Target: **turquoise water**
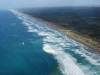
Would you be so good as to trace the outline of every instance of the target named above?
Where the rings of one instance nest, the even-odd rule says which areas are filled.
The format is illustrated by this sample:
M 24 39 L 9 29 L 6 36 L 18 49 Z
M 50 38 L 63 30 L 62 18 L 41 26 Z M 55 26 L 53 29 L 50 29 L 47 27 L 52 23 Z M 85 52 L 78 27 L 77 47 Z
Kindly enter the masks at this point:
M 0 14 L 0 75 L 100 75 L 100 58 L 99 54 L 89 52 L 89 50 L 92 50 L 87 47 L 65 36 L 61 33 L 52 29 L 44 22 L 31 17 L 31 16 L 21 13 L 22 12 L 12 10 L 12 12 L 8 11 L 1 11 Z
M 50 74 L 56 69 L 57 65 L 56 61 L 55 61 L 51 55 L 47 54 L 44 51 L 43 53 L 42 46 L 42 37 L 37 35 L 36 33 L 31 33 L 27 32 L 27 29 L 26 28 L 19 19 L 10 12 L 6 11 L 7 12 L 1 12 L 0 15 L 0 75 L 48 75 Z

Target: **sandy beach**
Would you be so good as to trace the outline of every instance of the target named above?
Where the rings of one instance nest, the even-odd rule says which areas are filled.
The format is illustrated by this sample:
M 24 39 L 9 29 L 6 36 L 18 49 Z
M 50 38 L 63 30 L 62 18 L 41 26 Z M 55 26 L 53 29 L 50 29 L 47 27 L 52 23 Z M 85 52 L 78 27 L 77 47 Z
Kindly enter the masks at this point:
M 50 27 L 62 33 L 68 37 L 69 37 L 78 42 L 81 43 L 86 46 L 94 50 L 96 51 L 94 52 L 100 53 L 100 47 L 99 42 L 97 42 L 93 40 L 89 37 L 87 37 L 80 35 L 73 31 L 64 27 L 65 26 L 59 25 L 59 24 L 48 21 L 46 21 L 42 19 L 35 17 L 31 16 L 34 18 L 38 19 L 40 21 L 44 22 Z

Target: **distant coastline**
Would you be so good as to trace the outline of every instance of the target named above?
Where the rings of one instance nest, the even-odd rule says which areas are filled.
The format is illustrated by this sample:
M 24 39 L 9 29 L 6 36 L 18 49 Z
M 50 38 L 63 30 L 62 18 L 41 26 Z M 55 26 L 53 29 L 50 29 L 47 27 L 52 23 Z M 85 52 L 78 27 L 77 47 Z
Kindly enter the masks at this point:
M 68 37 L 71 38 L 76 41 L 83 44 L 89 48 L 94 49 L 92 50 L 96 50 L 95 51 L 100 53 L 100 50 L 99 43 L 95 41 L 92 41 L 92 39 L 88 37 L 85 37 L 76 33 L 73 31 L 68 29 L 63 26 L 56 23 L 51 22 L 47 21 L 44 20 L 36 17 L 32 17 L 35 18 L 46 23 L 48 26 L 60 32 L 61 32 Z
M 31 9 L 33 8 L 29 9 L 25 9 L 21 10 L 23 12 L 36 18 L 40 20 L 44 20 L 42 21 L 48 23 L 48 25 L 57 30 L 64 33 L 64 34 L 77 41 L 84 44 L 93 49 L 99 52 L 100 52 L 100 24 L 99 26 L 100 22 L 100 8 L 98 7 L 57 7 L 59 8 L 53 7 L 55 8 L 47 8 Z

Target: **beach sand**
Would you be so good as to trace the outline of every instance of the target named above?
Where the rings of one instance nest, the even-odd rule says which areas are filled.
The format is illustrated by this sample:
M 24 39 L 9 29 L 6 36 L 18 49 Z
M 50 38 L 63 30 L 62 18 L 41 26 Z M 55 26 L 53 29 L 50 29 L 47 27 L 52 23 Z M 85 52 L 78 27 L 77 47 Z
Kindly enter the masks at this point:
M 93 40 L 89 37 L 86 37 L 82 35 L 78 34 L 74 31 L 70 29 L 68 29 L 68 28 L 63 26 L 56 23 L 50 22 L 51 21 L 46 21 L 42 19 L 35 17 L 32 16 L 33 18 L 38 19 L 38 20 L 46 23 L 47 25 L 53 29 L 54 29 L 62 33 L 68 37 L 74 40 L 83 44 L 89 48 L 90 48 L 95 51 L 95 52 L 100 53 L 100 43 Z

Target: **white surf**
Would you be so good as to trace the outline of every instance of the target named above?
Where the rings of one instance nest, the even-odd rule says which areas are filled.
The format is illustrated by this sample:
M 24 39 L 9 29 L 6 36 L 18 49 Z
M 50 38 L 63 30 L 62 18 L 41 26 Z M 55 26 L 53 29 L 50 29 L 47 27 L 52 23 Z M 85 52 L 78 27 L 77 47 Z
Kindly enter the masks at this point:
M 24 25 L 28 28 L 28 32 L 36 32 L 39 36 L 43 36 L 43 50 L 47 53 L 52 54 L 59 64 L 59 67 L 61 71 L 64 75 L 88 75 L 88 73 L 84 73 L 83 69 L 82 68 L 79 63 L 77 63 L 76 59 L 70 55 L 71 54 L 65 52 L 65 48 L 71 48 L 69 47 L 73 45 L 80 46 L 80 49 L 73 50 L 71 50 L 77 54 L 79 54 L 83 57 L 93 65 L 100 65 L 99 59 L 97 60 L 93 57 L 96 57 L 96 55 L 91 53 L 86 50 L 85 51 L 85 46 L 71 39 L 56 31 L 52 29 L 47 27 L 44 22 L 40 22 L 36 19 L 31 17 L 31 16 L 21 13 L 17 11 L 12 10 L 12 11 L 18 18 L 22 20 Z M 91 75 L 93 75 L 92 73 Z

